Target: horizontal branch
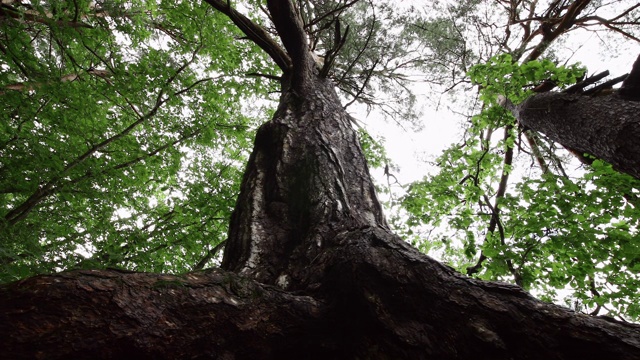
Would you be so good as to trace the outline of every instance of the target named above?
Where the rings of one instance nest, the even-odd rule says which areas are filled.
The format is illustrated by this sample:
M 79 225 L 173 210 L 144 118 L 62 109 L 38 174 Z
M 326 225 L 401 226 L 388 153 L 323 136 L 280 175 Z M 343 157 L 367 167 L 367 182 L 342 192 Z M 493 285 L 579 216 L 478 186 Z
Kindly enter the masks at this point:
M 291 295 L 220 270 L 209 270 L 191 273 L 183 276 L 137 273 L 113 270 L 73 271 L 54 276 L 40 276 L 0 288 L 0 346 L 6 358 L 35 358 L 43 354 L 47 358 L 83 358 L 110 359 L 135 357 L 175 359 L 194 358 L 225 358 L 235 354 L 235 358 L 250 358 L 255 354 L 261 354 L 256 358 L 304 358 L 303 353 L 283 354 L 281 349 L 297 345 L 299 351 L 303 351 L 305 330 L 302 325 L 317 318 L 322 312 L 322 304 L 310 297 Z
M 640 326 L 576 313 L 566 308 L 541 302 L 514 285 L 470 279 L 420 253 L 389 232 L 380 228 L 365 228 L 337 234 L 335 246 L 319 254 L 310 268 L 305 270 L 309 277 L 309 289 L 292 293 L 217 269 L 194 272 L 179 276 L 110 270 L 77 271 L 36 277 L 0 287 L 0 347 L 7 358 L 78 358 L 129 358 L 133 354 L 139 358 L 327 359 L 333 358 L 452 359 L 524 359 L 532 357 L 555 360 L 593 358 L 631 360 L 640 359 Z

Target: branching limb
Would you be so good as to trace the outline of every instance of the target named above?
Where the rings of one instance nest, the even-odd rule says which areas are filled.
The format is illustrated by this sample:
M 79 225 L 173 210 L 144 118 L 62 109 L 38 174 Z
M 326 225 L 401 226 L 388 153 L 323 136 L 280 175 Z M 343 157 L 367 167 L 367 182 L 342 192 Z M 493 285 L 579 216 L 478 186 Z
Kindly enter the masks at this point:
M 345 30 L 344 34 L 341 33 L 340 22 L 337 17 L 334 22 L 335 26 L 334 38 L 334 42 L 332 48 L 327 51 L 322 69 L 321 70 L 320 75 L 323 77 L 327 77 L 329 72 L 332 67 L 336 57 L 338 53 L 344 45 L 346 41 L 349 31 L 349 25 Z
M 207 263 L 226 245 L 227 240 L 224 240 L 209 250 L 205 256 L 199 261 L 193 269 L 193 271 L 202 270 Z
M 289 56 L 268 33 L 265 29 L 252 21 L 248 18 L 231 7 L 228 2 L 220 0 L 204 0 L 215 9 L 228 16 L 231 21 L 252 41 L 267 53 L 284 72 L 291 67 L 291 60 Z
M 486 204 L 490 207 L 492 214 L 487 232 L 487 234 L 493 234 L 498 228 L 502 244 L 505 242 L 504 231 L 499 216 L 499 200 L 505 196 L 509 176 L 511 165 L 512 167 L 514 147 L 508 147 L 505 153 L 503 164 L 504 164 L 501 178 L 495 198 L 495 203 L 492 207 L 488 198 L 485 199 Z M 481 252 L 478 262 L 473 266 L 467 268 L 467 275 L 472 275 L 478 272 L 482 266 L 483 262 L 487 257 Z M 510 270 L 514 276 L 517 284 L 521 285 L 522 280 L 514 268 L 510 261 L 507 262 Z M 511 135 L 511 130 L 513 129 L 513 125 L 509 125 L 505 127 L 505 142 Z

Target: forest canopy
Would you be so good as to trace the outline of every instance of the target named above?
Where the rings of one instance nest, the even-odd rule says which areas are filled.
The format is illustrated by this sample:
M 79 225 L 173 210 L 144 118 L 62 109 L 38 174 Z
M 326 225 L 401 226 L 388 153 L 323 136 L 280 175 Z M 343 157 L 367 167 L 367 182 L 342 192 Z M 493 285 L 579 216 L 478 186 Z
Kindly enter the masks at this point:
M 3 1 L 0 13 L 0 215 L 0 281 L 8 282 L 39 274 L 75 269 L 116 268 L 140 271 L 179 273 L 217 266 L 243 173 L 257 127 L 274 113 L 280 85 L 278 64 L 239 29 L 247 18 L 276 34 L 261 1 L 233 2 L 233 11 L 226 2 L 130 1 Z M 464 134 L 435 161 L 439 170 L 406 187 L 387 204 L 392 227 L 423 252 L 435 255 L 461 272 L 484 279 L 512 281 L 548 301 L 556 301 L 595 314 L 601 311 L 634 321 L 640 316 L 640 254 L 638 201 L 640 182 L 589 156 L 578 172 L 569 152 L 543 135 L 524 129 L 496 101 L 498 94 L 519 102 L 536 92 L 567 89 L 593 71 L 571 61 L 557 44 L 575 33 L 589 31 L 624 44 L 638 42 L 640 6 L 634 2 L 573 1 L 417 2 L 399 7 L 392 1 L 297 1 L 313 52 L 317 53 L 321 70 L 334 82 L 348 111 L 356 106 L 406 127 L 420 126 L 419 107 L 414 88 L 416 82 L 457 99 L 464 115 Z M 370 166 L 383 168 L 392 182 L 394 167 L 379 140 L 368 134 L 366 120 L 354 120 Z M 378 191 L 391 191 L 381 183 Z

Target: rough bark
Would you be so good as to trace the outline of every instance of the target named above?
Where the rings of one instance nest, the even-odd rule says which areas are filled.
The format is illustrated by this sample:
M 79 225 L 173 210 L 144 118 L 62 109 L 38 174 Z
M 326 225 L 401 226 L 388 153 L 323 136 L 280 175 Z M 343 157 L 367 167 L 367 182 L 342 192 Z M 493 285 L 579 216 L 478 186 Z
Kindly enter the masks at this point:
M 0 345 L 6 359 L 109 359 L 124 358 L 293 359 L 603 359 L 640 359 L 640 326 L 596 318 L 536 300 L 516 286 L 475 280 L 463 276 L 418 252 L 381 227 L 367 227 L 339 233 L 316 259 L 308 276 L 310 285 L 306 290 L 286 291 L 220 270 L 211 270 L 179 276 L 98 271 L 83 271 L 33 278 L 4 287 L 0 293 Z
M 307 333 L 320 333 L 324 330 L 314 328 L 322 311 L 322 304 L 310 297 L 285 293 L 220 270 L 212 269 L 180 276 L 123 272 L 115 270 L 76 271 L 52 276 L 39 276 L 2 287 L 0 298 L 0 346 L 3 359 L 177 359 L 195 358 L 220 359 L 278 358 L 282 355 L 303 355 L 288 345 L 290 341 L 299 342 L 298 350 L 303 350 L 306 342 L 314 340 L 307 337 Z
M 0 287 L 0 347 L 5 358 L 133 358 L 282 359 L 611 359 L 640 359 L 640 326 L 576 314 L 568 309 L 538 301 L 517 286 L 473 280 L 462 275 L 411 248 L 388 230 L 356 136 L 330 82 L 322 78 L 308 54 L 291 55 L 292 69 L 285 72 L 281 102 L 274 118 L 259 129 L 233 217 L 222 270 L 209 270 L 177 276 L 106 271 L 82 271 L 37 277 Z M 269 8 L 290 16 L 273 17 L 288 52 L 303 50 L 304 37 L 286 35 L 298 25 L 289 0 L 269 0 Z
M 640 179 L 640 119 L 640 102 L 627 100 L 616 94 L 594 97 L 575 94 L 555 93 L 545 93 L 532 96 L 514 109 L 514 114 L 518 120 L 524 127 L 543 133 L 553 140 L 567 147 L 582 153 L 587 153 L 611 163 L 618 170 Z

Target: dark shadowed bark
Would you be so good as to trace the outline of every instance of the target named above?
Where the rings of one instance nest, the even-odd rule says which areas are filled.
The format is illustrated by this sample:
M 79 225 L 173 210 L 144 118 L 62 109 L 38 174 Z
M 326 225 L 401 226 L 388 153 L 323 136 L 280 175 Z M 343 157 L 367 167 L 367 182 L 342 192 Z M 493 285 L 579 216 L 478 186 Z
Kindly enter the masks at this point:
M 529 129 L 545 134 L 551 139 L 581 154 L 587 153 L 610 163 L 618 170 L 640 179 L 640 100 L 640 55 L 619 90 L 606 95 L 592 96 L 555 92 L 551 92 L 534 95 L 515 107 L 511 104 L 507 104 L 521 125 Z
M 587 153 L 611 163 L 618 170 L 640 179 L 640 102 L 625 100 L 617 94 L 593 97 L 575 94 L 555 93 L 543 93 L 531 97 L 517 107 L 514 114 L 518 120 L 524 127 L 543 133 L 553 140 L 569 148 L 582 153 Z
M 292 359 L 640 359 L 640 326 L 592 317 L 538 301 L 516 286 L 471 280 L 411 248 L 388 229 L 348 115 L 344 112 L 331 83 L 321 77 L 308 51 L 300 23 L 289 0 L 272 0 L 267 3 L 293 66 L 284 69 L 283 92 L 275 117 L 259 129 L 233 217 L 222 270 L 208 270 L 179 276 L 101 271 L 86 271 L 36 277 L 0 288 L 0 347 L 7 358 L 125 358 Z

